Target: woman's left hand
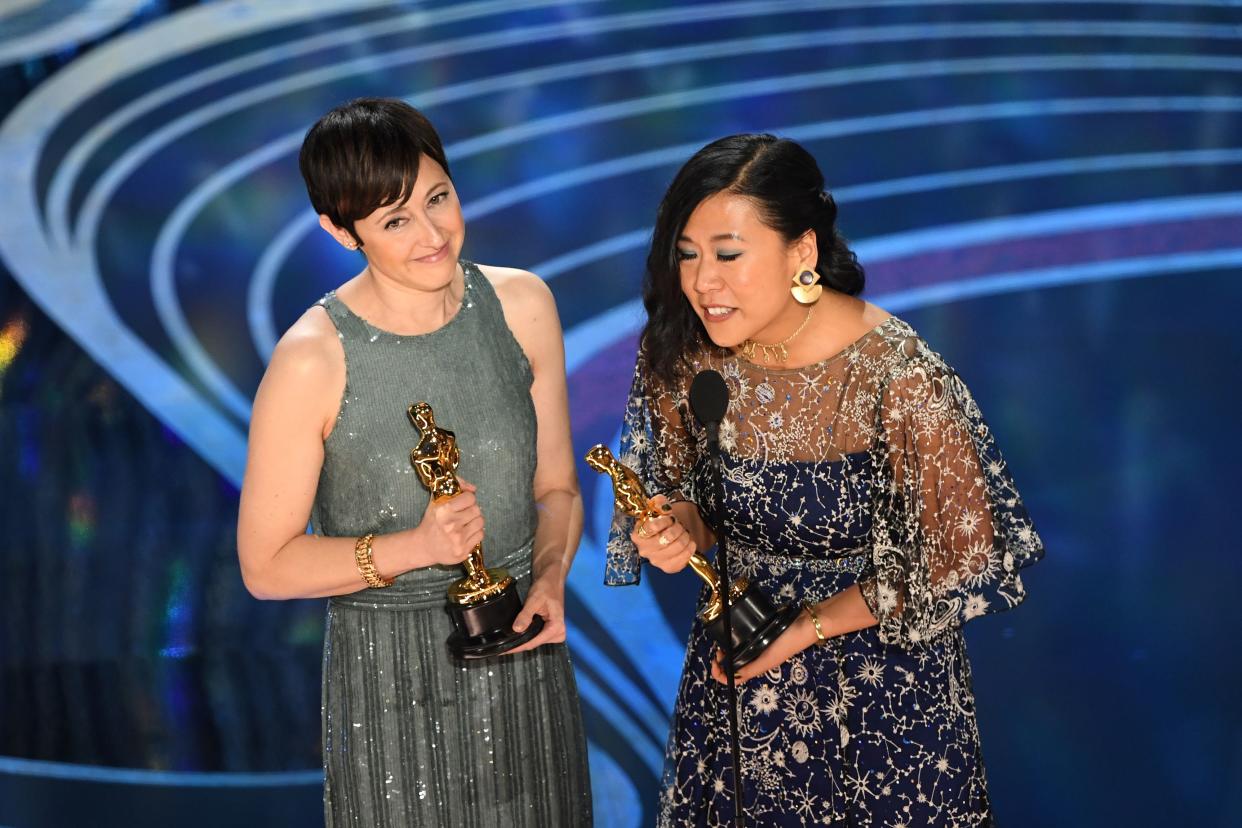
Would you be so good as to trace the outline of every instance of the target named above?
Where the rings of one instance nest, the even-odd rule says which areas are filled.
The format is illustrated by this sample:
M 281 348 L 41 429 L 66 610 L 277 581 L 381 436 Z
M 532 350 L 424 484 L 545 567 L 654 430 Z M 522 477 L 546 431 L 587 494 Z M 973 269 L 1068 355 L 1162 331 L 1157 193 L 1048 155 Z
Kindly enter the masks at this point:
M 755 659 L 736 672 L 736 681 L 740 683 L 767 672 L 818 641 L 809 617 L 804 613 L 800 613 L 799 618 L 765 650 Z M 711 666 L 712 677 L 722 684 L 727 683 L 727 678 L 722 666 L 724 652 L 718 648 L 715 653 Z
M 566 628 L 564 618 L 564 582 L 558 575 L 550 574 L 537 579 L 533 582 L 522 609 L 513 622 L 512 628 L 519 633 L 527 628 L 536 614 L 543 618 L 544 624 L 543 628 L 534 638 L 520 646 L 508 651 L 508 655 L 533 649 L 544 644 L 564 642 L 566 638 Z

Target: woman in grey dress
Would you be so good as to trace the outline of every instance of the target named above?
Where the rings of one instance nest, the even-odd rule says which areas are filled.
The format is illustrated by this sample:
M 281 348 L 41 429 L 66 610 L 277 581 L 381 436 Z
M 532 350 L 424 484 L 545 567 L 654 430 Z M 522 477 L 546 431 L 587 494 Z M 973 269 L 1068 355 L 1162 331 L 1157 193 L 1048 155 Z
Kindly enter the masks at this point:
M 397 99 L 359 99 L 327 113 L 307 134 L 299 162 L 322 227 L 339 243 L 365 255 L 364 269 L 306 312 L 279 341 L 255 399 L 238 529 L 239 560 L 247 588 L 259 599 L 329 597 L 323 675 L 325 814 L 328 826 L 583 826 L 591 824 L 590 787 L 578 696 L 566 647 L 563 601 L 566 576 L 581 533 L 582 509 L 570 439 L 563 345 L 555 305 L 546 285 L 532 273 L 459 261 L 465 226 L 439 138 L 424 116 Z M 456 662 L 444 644 L 453 627 L 444 609 L 446 591 L 474 546 L 483 539 L 487 566 L 508 568 L 526 599 L 513 628 L 525 629 L 537 614 L 545 624 L 537 636 L 511 653 L 481 661 Z M 428 401 L 440 425 L 457 433 L 463 494 L 433 503 L 409 460 L 419 435 L 406 417 L 409 404 Z

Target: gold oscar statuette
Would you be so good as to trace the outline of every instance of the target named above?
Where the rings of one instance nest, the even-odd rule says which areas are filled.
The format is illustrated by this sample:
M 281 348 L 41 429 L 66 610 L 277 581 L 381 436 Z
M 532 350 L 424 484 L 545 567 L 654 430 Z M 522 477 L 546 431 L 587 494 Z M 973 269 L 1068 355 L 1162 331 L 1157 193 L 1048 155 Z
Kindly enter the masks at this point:
M 756 588 L 743 579 L 736 579 L 729 590 L 730 613 L 735 667 L 740 668 L 754 659 L 782 633 L 796 618 L 801 608 L 795 604 L 777 608 Z M 634 471 L 614 457 L 609 448 L 601 444 L 591 447 L 585 457 L 587 466 L 612 478 L 615 508 L 636 519 L 639 526 L 665 514 L 652 505 L 640 479 Z M 721 644 L 725 641 L 720 577 L 715 568 L 696 549 L 687 563 L 710 590 L 710 597 L 697 617 Z
M 599 444 L 590 449 L 585 458 L 588 465 L 595 471 L 609 475 L 612 479 L 616 507 L 624 513 L 636 518 L 640 524 L 664 515 L 658 508 L 652 507 L 641 482 L 635 472 L 615 458 L 606 446 Z M 689 561 L 689 565 L 711 590 L 710 597 L 699 615 L 705 625 L 714 621 L 721 615 L 723 604 L 720 594 L 720 578 L 714 567 L 696 549 Z M 749 585 L 744 578 L 734 581 L 730 594 L 730 599 L 733 603 L 743 595 Z
M 485 568 L 481 543 L 475 546 L 463 564 L 467 576 L 451 584 L 448 591 L 448 610 L 458 628 L 449 640 L 450 649 L 461 658 L 481 658 L 502 653 L 534 637 L 542 627 L 542 619 L 536 616 L 527 630 L 516 634 L 510 627 L 522 604 L 512 577 L 503 569 Z M 420 402 L 409 406 L 407 413 L 411 424 L 418 430 L 419 440 L 410 453 L 410 460 L 420 480 L 437 503 L 459 496 L 462 491 L 456 472 L 460 462 L 460 452 L 454 433 L 437 426 L 432 408 L 427 402 Z

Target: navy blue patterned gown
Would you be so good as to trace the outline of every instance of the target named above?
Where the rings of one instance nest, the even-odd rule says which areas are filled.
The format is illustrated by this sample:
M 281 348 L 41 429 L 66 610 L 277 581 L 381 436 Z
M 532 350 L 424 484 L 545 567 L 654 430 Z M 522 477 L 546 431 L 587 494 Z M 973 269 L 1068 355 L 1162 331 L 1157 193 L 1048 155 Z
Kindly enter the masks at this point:
M 730 410 L 721 428 L 726 526 L 732 568 L 781 603 L 822 600 L 857 583 L 879 624 L 808 649 L 739 687 L 746 822 L 753 825 L 973 826 L 991 823 L 968 661 L 960 628 L 965 620 L 1014 607 L 1025 597 L 1018 571 L 1044 553 L 986 423 L 961 380 L 906 323 L 891 317 L 831 359 L 800 369 L 768 369 L 735 356 L 704 356 L 695 369 L 716 368 L 730 386 Z M 733 815 L 725 689 L 709 676 L 714 645 L 697 619 L 692 629 L 668 745 L 659 812 L 662 826 L 729 825 Z M 688 408 L 687 387 L 661 388 L 648 374 L 640 357 L 624 425 L 620 459 L 639 473 L 650 492 L 693 501 L 712 514 L 711 489 L 700 449 L 703 435 Z M 618 516 L 610 539 L 607 579 L 612 585 L 638 582 L 640 560 L 628 538 L 630 519 Z

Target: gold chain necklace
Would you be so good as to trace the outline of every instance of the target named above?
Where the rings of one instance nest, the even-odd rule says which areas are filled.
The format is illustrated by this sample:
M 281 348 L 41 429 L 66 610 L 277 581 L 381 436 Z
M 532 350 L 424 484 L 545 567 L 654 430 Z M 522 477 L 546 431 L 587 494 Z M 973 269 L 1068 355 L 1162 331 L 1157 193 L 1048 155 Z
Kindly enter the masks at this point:
M 789 357 L 787 345 L 805 329 L 813 314 L 814 305 L 809 305 L 807 309 L 807 313 L 802 322 L 792 334 L 780 342 L 772 345 L 767 345 L 751 340 L 746 340 L 741 347 L 741 351 L 748 360 L 755 361 L 755 353 L 757 348 L 761 351 L 763 364 L 768 364 L 774 360 L 778 363 L 788 362 Z

